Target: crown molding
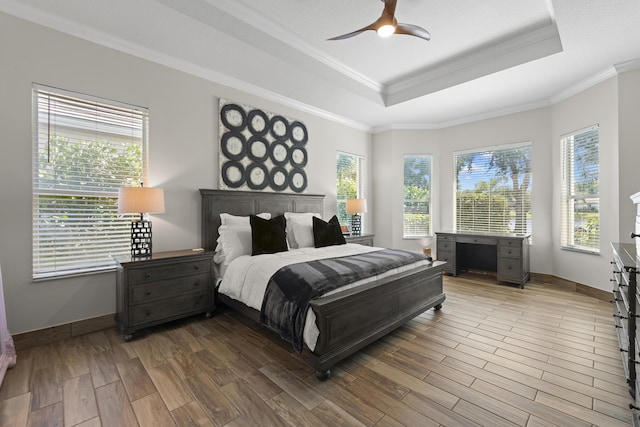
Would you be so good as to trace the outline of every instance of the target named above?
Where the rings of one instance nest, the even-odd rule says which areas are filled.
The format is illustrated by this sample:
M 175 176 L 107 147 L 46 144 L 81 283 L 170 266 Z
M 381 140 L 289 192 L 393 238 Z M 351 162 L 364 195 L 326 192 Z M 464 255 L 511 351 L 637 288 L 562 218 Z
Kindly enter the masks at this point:
M 613 65 L 618 74 L 621 74 L 625 72 L 634 71 L 640 69 L 640 58 L 629 61 Z
M 582 92 L 608 79 L 617 75 L 615 67 L 609 67 L 609 68 L 580 82 L 577 83 L 563 90 L 550 98 L 551 104 L 556 104 Z

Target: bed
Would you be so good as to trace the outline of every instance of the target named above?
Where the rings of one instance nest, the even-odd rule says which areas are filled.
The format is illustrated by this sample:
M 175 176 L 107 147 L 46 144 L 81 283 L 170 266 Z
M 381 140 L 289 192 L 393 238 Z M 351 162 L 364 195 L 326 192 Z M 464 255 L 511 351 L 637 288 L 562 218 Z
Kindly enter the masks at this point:
M 445 299 L 442 282 L 443 262 L 434 261 L 417 267 L 406 268 L 397 273 L 374 280 L 362 285 L 344 290 L 310 301 L 309 305 L 313 315 L 318 333 L 313 350 L 308 349 L 310 365 L 314 368 L 318 379 L 323 380 L 328 378 L 332 366 L 420 314 L 431 308 L 440 309 Z M 288 212 L 323 214 L 324 195 L 234 191 L 201 189 L 202 203 L 202 242 L 204 249 L 215 250 L 219 235 L 218 231 L 221 224 L 220 214 L 225 213 L 240 216 L 256 215 L 260 213 L 279 215 Z M 259 323 L 260 311 L 220 292 L 216 292 L 216 302 L 226 305 Z

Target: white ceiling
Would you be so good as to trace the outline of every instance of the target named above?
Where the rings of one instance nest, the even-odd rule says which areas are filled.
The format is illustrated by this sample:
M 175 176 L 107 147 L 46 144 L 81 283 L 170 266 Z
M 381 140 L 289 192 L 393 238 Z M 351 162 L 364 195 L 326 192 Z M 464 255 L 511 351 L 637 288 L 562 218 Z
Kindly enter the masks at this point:
M 372 30 L 344 41 L 325 40 L 364 27 L 377 19 L 385 6 L 378 0 L 111 0 L 0 0 L 0 10 L 56 29 L 252 93 L 363 128 L 377 130 L 388 128 L 435 128 L 550 104 L 615 73 L 614 67 L 640 58 L 640 0 L 398 0 L 396 11 L 398 22 L 420 25 L 431 33 L 431 41 L 400 34 L 382 40 Z

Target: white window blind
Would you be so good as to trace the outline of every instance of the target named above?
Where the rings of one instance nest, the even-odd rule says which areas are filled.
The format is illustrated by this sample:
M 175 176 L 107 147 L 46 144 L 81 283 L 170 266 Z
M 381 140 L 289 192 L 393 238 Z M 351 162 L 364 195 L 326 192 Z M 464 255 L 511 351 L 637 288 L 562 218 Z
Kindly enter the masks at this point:
M 600 222 L 599 213 L 599 129 L 597 125 L 561 137 L 562 154 L 561 229 L 561 244 L 562 248 L 596 253 L 600 252 L 599 226 Z
M 404 155 L 404 199 L 403 222 L 403 234 L 404 238 L 414 238 L 425 237 L 431 234 L 431 217 L 430 213 L 431 199 L 431 173 L 432 157 L 428 155 Z
M 33 279 L 78 274 L 111 268 L 115 265 L 112 256 L 130 254 L 130 219 L 117 216 L 118 187 L 139 185 L 145 179 L 148 115 L 145 109 L 36 85 L 34 89 L 33 209 Z
M 346 201 L 349 199 L 366 198 L 366 168 L 365 157 L 341 152 L 337 152 L 336 163 L 337 175 L 336 179 L 337 191 L 337 216 L 341 224 L 346 225 L 351 224 L 351 215 L 346 213 Z M 363 220 L 363 229 L 364 227 L 364 218 Z
M 531 233 L 531 211 L 530 207 L 532 186 L 531 161 L 531 143 L 502 146 L 478 150 L 454 153 L 455 193 L 455 228 L 459 231 L 471 231 L 493 233 Z

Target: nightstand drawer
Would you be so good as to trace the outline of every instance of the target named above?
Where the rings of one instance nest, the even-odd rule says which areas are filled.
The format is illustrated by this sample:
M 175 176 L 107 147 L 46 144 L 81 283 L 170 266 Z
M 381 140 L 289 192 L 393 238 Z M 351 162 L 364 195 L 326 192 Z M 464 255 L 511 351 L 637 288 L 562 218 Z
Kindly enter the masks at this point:
M 210 303 L 210 292 L 201 292 L 203 293 L 179 296 L 169 299 L 162 300 L 152 303 L 135 306 L 129 308 L 130 326 L 136 326 L 160 320 L 166 321 L 172 317 L 180 317 L 189 313 L 198 313 L 206 310 Z
M 209 273 L 202 273 L 202 274 L 186 276 L 173 279 L 169 279 L 147 284 L 140 284 L 129 287 L 130 297 L 130 305 L 135 305 L 149 302 L 182 294 L 198 292 L 205 290 L 210 286 L 211 276 Z
M 197 261 L 177 262 L 171 265 L 155 267 L 150 267 L 131 269 L 128 273 L 129 286 L 134 285 L 153 282 L 168 279 L 205 272 L 209 272 L 211 267 L 210 261 L 206 260 Z

